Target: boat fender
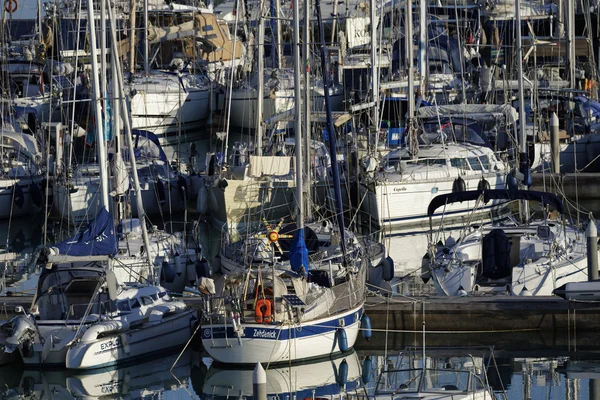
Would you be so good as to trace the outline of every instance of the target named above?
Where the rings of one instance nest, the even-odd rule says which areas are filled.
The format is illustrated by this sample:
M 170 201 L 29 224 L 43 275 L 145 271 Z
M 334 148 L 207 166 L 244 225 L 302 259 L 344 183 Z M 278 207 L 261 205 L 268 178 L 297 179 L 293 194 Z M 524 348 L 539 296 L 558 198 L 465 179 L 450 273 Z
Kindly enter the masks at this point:
M 336 333 L 338 344 L 340 351 L 344 352 L 348 350 L 349 348 L 347 334 L 344 328 L 338 328 L 336 332 Z
M 173 283 L 176 277 L 176 272 L 172 265 L 166 260 L 165 259 L 162 263 L 162 267 L 161 276 L 162 280 L 167 283 Z
M 370 382 L 371 378 L 372 370 L 372 360 L 370 356 L 367 356 L 363 361 L 362 367 L 361 380 L 364 385 L 365 385 Z
M 348 377 L 348 364 L 346 360 L 347 359 L 343 359 L 339 366 L 338 373 L 336 379 L 336 381 L 339 386 L 339 387 L 343 387 L 346 385 Z
M 123 333 L 119 336 L 121 336 L 121 342 L 123 346 L 123 348 L 126 354 L 130 354 L 130 345 L 126 333 Z
M 204 258 L 200 259 L 202 260 L 197 261 L 195 266 L 197 276 L 200 277 L 209 277 L 212 275 L 208 261 Z
M 17 184 L 16 183 L 13 187 L 13 200 L 15 205 L 20 209 L 23 207 L 24 203 L 24 196 L 22 188 Z
M 188 284 L 188 285 L 192 285 L 196 282 L 197 276 L 196 272 L 195 263 L 190 260 L 189 257 L 186 261 L 186 280 Z
M 427 253 L 423 256 L 421 266 L 421 278 L 424 284 L 428 283 L 428 282 L 432 276 L 431 271 L 431 260 L 430 255 L 431 254 Z
M 177 183 L 179 191 L 181 198 L 184 202 L 187 201 L 188 197 L 188 187 L 186 179 L 183 176 L 179 175 L 177 181 Z
M 175 266 L 175 271 L 177 275 L 178 276 L 182 276 L 180 275 L 184 272 L 182 259 L 181 255 L 177 254 L 174 258 Z
M 365 314 L 364 313 L 361 319 L 361 328 L 363 335 L 364 339 L 368 341 L 371 339 L 372 335 L 372 330 L 370 318 Z
M 479 191 L 490 190 L 490 185 L 488 181 L 484 178 L 482 177 L 478 184 L 478 186 L 477 188 Z
M 207 214 L 208 210 L 208 188 L 204 185 L 202 185 L 199 189 L 198 193 L 197 204 L 197 212 L 204 215 Z
M 164 203 L 165 201 L 165 190 L 163 182 L 159 179 L 158 178 L 155 184 L 155 190 L 156 192 L 160 203 Z
M 29 190 L 32 202 L 37 208 L 41 208 L 42 204 L 42 193 L 40 187 L 35 183 L 31 183 L 29 186 Z
M 228 183 L 226 179 L 220 179 L 217 186 L 222 189 L 224 190 L 228 185 Z
M 514 174 L 510 173 L 507 177 L 506 186 L 509 193 L 514 195 L 517 193 L 518 189 L 518 182 Z
M 460 176 L 454 180 L 452 187 L 452 192 L 454 193 L 466 191 L 466 183 Z
M 394 263 L 393 259 L 389 256 L 382 261 L 382 270 L 383 268 L 382 275 L 384 281 L 389 282 L 394 278 Z
M 260 299 L 256 302 L 255 311 L 255 321 L 258 323 L 270 323 L 272 320 L 272 304 L 271 300 L 265 299 Z

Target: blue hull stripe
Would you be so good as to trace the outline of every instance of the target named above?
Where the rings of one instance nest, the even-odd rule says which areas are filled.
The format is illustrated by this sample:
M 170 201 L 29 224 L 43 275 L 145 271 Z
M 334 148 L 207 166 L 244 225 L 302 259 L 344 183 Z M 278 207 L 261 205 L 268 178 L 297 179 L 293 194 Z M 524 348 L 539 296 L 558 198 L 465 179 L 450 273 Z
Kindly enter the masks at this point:
M 336 330 L 342 326 L 346 327 L 354 324 L 360 321 L 364 310 L 362 308 L 343 317 L 333 317 L 329 319 L 323 319 L 320 323 L 313 325 L 305 325 L 301 324 L 281 326 L 266 324 L 241 324 L 244 329 L 244 334 L 243 338 L 252 338 L 270 340 L 284 340 L 304 338 L 312 336 L 322 335 Z M 238 338 L 232 326 L 228 325 L 226 329 L 223 325 L 202 327 L 202 340 L 208 340 L 212 339 Z M 343 318 L 343 325 L 339 323 Z

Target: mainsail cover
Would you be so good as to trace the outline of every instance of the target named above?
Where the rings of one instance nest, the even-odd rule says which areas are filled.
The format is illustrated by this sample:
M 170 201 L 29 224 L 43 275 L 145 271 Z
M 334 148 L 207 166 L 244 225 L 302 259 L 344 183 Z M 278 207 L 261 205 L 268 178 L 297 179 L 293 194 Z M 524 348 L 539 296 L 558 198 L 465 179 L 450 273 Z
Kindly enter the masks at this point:
M 63 255 L 78 256 L 115 255 L 117 252 L 117 242 L 115 233 L 113 217 L 105 208 L 102 208 L 95 219 L 89 223 L 85 230 L 78 233 L 73 237 L 57 244 L 53 247 L 58 250 L 58 253 Z
M 294 272 L 303 273 L 308 276 L 309 265 L 308 252 L 305 241 L 305 234 L 304 229 L 298 229 L 294 238 L 293 244 L 290 249 L 290 266 Z

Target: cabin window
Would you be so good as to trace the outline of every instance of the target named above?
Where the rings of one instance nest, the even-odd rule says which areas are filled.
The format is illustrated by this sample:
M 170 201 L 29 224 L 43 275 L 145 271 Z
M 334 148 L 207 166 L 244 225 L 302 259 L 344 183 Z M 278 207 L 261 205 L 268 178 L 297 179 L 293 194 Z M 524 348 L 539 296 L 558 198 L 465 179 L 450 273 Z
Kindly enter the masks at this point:
M 457 168 L 465 170 L 469 170 L 470 169 L 468 165 L 467 160 L 462 158 L 455 158 L 451 159 L 451 166 Z
M 131 310 L 128 299 L 124 301 L 117 301 L 116 304 L 118 311 L 126 312 L 131 311 Z
M 144 296 L 143 298 L 142 296 L 142 301 L 143 305 L 149 305 L 153 303 L 153 301 L 150 297 Z
M 485 170 L 491 170 L 491 164 L 488 156 L 486 155 L 484 155 L 479 158 L 482 165 Z
M 141 306 L 140 301 L 139 303 L 138 299 L 132 299 L 131 302 L 131 309 L 133 309 L 140 308 Z
M 479 158 L 477 157 L 471 157 L 467 158 L 472 170 L 477 171 L 481 171 L 482 169 L 482 167 L 479 161 Z
M 427 164 L 428 166 L 439 165 L 446 166 L 446 159 L 429 159 L 427 160 Z
M 169 297 L 166 291 L 164 291 L 159 293 L 159 298 L 164 298 L 165 300 L 169 300 Z

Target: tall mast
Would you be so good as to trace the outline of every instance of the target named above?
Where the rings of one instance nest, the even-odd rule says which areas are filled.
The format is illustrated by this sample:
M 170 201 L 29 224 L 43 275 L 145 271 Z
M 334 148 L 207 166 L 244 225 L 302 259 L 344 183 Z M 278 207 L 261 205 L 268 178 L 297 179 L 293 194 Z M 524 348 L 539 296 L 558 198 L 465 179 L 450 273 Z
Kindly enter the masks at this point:
M 136 49 L 135 45 L 136 29 L 136 0 L 131 0 L 130 19 L 131 30 L 130 31 L 129 55 L 130 57 L 129 68 L 129 72 L 133 74 L 135 71 L 135 63 Z
M 338 224 L 340 231 L 340 243 L 345 265 L 346 253 L 345 230 L 344 221 L 343 206 L 341 192 L 341 185 L 340 176 L 337 158 L 336 135 L 332 117 L 330 100 L 329 83 L 328 51 L 325 45 L 325 38 L 324 29 L 322 21 L 320 0 L 315 1 L 320 43 L 321 51 L 321 61 L 323 73 L 323 78 L 324 96 L 326 109 L 329 149 L 332 161 L 332 171 L 336 205 L 336 215 Z
M 293 0 L 292 4 L 293 10 L 293 53 L 294 91 L 295 99 L 294 103 L 295 113 L 295 130 L 296 184 L 296 199 L 298 210 L 298 215 L 296 223 L 299 230 L 303 230 L 305 215 L 304 209 L 303 176 L 302 125 L 301 114 L 302 116 L 301 87 L 300 62 L 300 49 L 299 0 Z
M 312 198 L 311 191 L 311 165 L 310 160 L 312 123 L 311 122 L 311 80 L 310 71 L 311 49 L 310 31 L 311 25 L 310 19 L 311 1 L 304 1 L 304 8 L 303 54 L 304 72 L 304 116 L 303 114 L 305 128 L 304 137 L 305 147 L 304 145 L 305 155 L 303 158 L 304 166 L 304 171 L 307 175 L 307 179 L 305 183 L 306 194 L 305 201 L 310 202 Z M 310 206 L 304 208 L 306 213 L 310 215 Z
M 419 3 L 420 7 L 419 14 L 419 61 L 420 80 L 419 84 L 421 96 L 425 96 L 425 83 L 427 80 L 428 71 L 427 54 L 428 37 L 427 26 L 427 5 L 426 0 L 420 0 Z
M 414 91 L 414 78 L 413 74 L 414 64 L 413 28 L 412 7 L 412 3 L 408 0 L 405 4 L 406 19 L 405 20 L 405 41 L 406 45 L 407 69 L 408 86 L 407 90 L 408 108 L 407 113 L 408 117 L 407 124 L 407 133 L 410 133 L 415 112 L 414 109 L 415 100 Z
M 576 5 L 573 0 L 567 0 L 567 4 L 566 8 L 567 14 L 567 56 L 569 71 L 570 89 L 576 89 L 575 70 L 575 21 Z
M 265 17 L 264 12 L 265 4 L 265 0 L 260 0 L 260 6 L 258 32 L 257 66 L 258 80 L 257 94 L 256 123 L 256 141 L 257 139 L 256 154 L 260 157 L 262 154 L 262 135 L 263 137 L 262 128 L 263 105 L 264 97 L 264 43 Z
M 89 0 L 88 7 L 88 27 L 91 52 L 92 74 L 93 100 L 96 124 L 97 138 L 97 147 L 101 188 L 101 205 L 109 212 L 110 208 L 108 189 L 108 173 L 106 151 L 104 133 L 104 124 L 102 114 L 101 97 L 100 93 L 99 70 L 96 37 L 95 20 L 93 0 Z
M 144 57 L 144 72 L 147 77 L 151 71 L 149 67 L 150 63 L 149 56 L 149 51 L 148 30 L 147 32 L 148 26 L 148 0 L 144 0 Z
M 371 89 L 372 99 L 375 105 L 372 110 L 372 119 L 375 130 L 375 153 L 377 150 L 379 133 L 379 85 L 378 81 L 379 73 L 378 63 L 379 57 L 377 42 L 377 27 L 376 4 L 375 0 L 371 0 L 370 5 L 370 21 L 371 57 Z
M 526 134 L 525 106 L 524 102 L 523 65 L 522 43 L 521 28 L 520 5 L 520 0 L 516 0 L 515 4 L 516 14 L 517 47 L 517 63 L 518 75 L 519 121 L 519 126 L 520 130 L 519 135 L 519 150 L 520 172 L 524 175 L 522 184 L 526 184 L 529 168 L 527 151 Z M 527 219 L 529 215 L 527 200 L 525 200 L 521 204 L 523 213 Z
M 131 172 L 134 182 L 134 187 L 136 194 L 136 205 L 139 219 L 142 230 L 142 234 L 144 245 L 146 249 L 145 254 L 150 268 L 153 268 L 153 262 L 150 251 L 150 245 L 145 218 L 145 211 L 143 206 L 142 197 L 132 139 L 131 127 L 128 112 L 128 107 L 125 101 L 125 96 L 123 76 L 120 64 L 116 61 L 115 66 L 116 76 L 112 79 L 118 82 L 118 95 L 116 92 L 114 95 L 121 107 L 123 117 L 122 120 L 125 126 L 125 135 L 130 157 L 131 168 Z M 116 26 L 114 13 L 112 7 L 109 3 L 109 13 L 111 32 L 111 53 L 117 56 Z M 151 275 L 154 277 L 154 273 Z

